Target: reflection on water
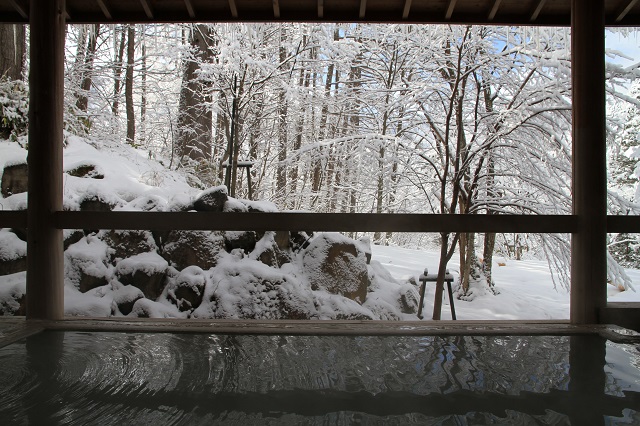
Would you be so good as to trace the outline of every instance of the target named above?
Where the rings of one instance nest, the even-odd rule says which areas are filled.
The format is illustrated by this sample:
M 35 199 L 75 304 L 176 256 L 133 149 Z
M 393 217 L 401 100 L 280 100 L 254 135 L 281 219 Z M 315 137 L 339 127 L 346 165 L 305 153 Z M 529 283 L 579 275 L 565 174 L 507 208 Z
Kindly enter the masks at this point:
M 465 336 L 436 337 L 229 336 L 196 334 L 48 332 L 0 349 L 0 424 L 13 424 L 261 424 L 640 424 L 640 353 L 635 345 L 616 345 L 596 336 L 495 337 Z

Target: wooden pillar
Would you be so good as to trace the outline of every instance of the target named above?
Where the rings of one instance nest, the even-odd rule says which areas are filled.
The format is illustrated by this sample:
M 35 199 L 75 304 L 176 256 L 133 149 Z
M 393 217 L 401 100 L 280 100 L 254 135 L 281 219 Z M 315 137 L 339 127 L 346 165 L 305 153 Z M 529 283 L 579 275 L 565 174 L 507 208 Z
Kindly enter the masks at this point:
M 52 212 L 62 210 L 63 91 L 65 20 L 65 0 L 30 0 L 30 75 L 29 79 L 30 93 L 28 165 L 28 191 L 27 292 L 27 317 L 31 319 L 62 319 L 64 315 L 63 282 L 63 254 L 62 231 L 55 228 Z
M 604 0 L 572 0 L 572 86 L 573 110 L 573 214 L 578 216 L 579 230 L 572 237 L 571 252 L 571 301 L 570 317 L 573 324 L 599 323 L 599 310 L 606 305 L 606 190 L 607 186 L 606 169 L 604 58 Z

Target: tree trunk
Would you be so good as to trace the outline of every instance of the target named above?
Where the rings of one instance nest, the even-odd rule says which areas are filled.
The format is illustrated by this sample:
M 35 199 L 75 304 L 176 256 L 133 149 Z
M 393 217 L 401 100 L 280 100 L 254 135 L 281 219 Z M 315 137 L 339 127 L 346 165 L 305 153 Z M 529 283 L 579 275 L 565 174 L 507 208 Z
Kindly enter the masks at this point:
M 287 141 L 288 137 L 287 126 L 287 112 L 288 108 L 286 96 L 286 87 L 281 87 L 278 94 L 278 106 L 277 110 L 278 130 L 278 163 L 276 169 L 276 193 L 283 201 L 283 207 L 287 195 L 286 191 L 287 179 L 287 167 L 284 163 L 287 157 Z M 286 61 L 287 53 L 285 46 L 287 38 L 285 27 L 281 25 L 280 30 L 279 60 L 281 65 Z M 289 81 L 282 81 L 288 85 Z
M 116 40 L 116 45 L 119 45 L 114 60 L 114 65 L 113 69 L 114 73 L 114 86 L 112 108 L 112 112 L 114 116 L 118 115 L 119 104 L 121 88 L 121 77 L 123 66 L 123 61 L 126 38 L 125 35 L 124 26 L 120 26 L 120 31 L 116 31 L 115 39 L 119 36 L 119 42 Z
M 22 80 L 24 77 L 26 53 L 25 43 L 26 35 L 25 26 L 16 24 L 0 24 L 0 77 L 5 77 L 11 80 Z
M 147 69 L 146 50 L 145 29 L 143 24 L 141 34 L 141 93 L 140 116 L 140 135 L 139 139 L 144 142 L 146 138 L 146 118 L 147 96 Z
M 179 105 L 178 126 L 178 143 L 181 154 L 197 161 L 211 161 L 213 119 L 210 106 L 211 100 L 211 82 L 200 77 L 198 72 L 201 64 L 211 62 L 213 55 L 211 48 L 214 43 L 214 33 L 209 25 L 197 24 L 192 27 L 189 41 L 192 57 L 185 61 Z
M 97 47 L 97 41 L 100 31 L 100 24 L 94 24 L 89 31 L 88 37 L 87 46 L 84 52 L 83 65 L 80 71 L 81 84 L 80 85 L 80 90 L 77 97 L 76 106 L 79 111 L 87 113 L 88 105 L 88 94 L 90 90 L 92 81 L 93 67 L 96 49 Z
M 134 76 L 133 74 L 135 51 L 135 25 L 129 25 L 128 29 L 127 52 L 127 64 L 125 76 L 125 102 L 127 121 L 127 135 L 126 137 L 127 143 L 133 146 L 135 145 L 135 119 L 133 99 L 133 80 Z

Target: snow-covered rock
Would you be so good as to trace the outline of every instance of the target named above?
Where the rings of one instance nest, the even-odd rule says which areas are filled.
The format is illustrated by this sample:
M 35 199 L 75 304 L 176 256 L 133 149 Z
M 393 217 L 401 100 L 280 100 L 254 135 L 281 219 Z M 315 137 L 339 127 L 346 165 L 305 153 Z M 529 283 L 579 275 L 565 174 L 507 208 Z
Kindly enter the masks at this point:
M 226 186 L 217 186 L 202 192 L 193 203 L 193 209 L 197 211 L 203 211 L 222 212 L 225 205 L 228 199 L 227 190 Z
M 27 261 L 27 246 L 26 242 L 20 239 L 15 233 L 5 229 L 0 229 L 0 275 L 9 275 L 19 272 L 26 271 Z
M 65 284 L 75 288 L 83 293 L 98 287 L 108 284 L 113 272 L 113 267 L 108 264 L 108 252 L 109 248 L 106 243 L 102 241 L 94 235 L 88 235 L 70 246 L 65 252 L 64 272 L 65 270 Z
M 163 293 L 168 264 L 164 258 L 154 252 L 148 253 L 142 253 L 119 261 L 116 266 L 115 271 L 119 281 L 126 285 L 131 285 L 141 290 L 145 297 L 155 300 Z
M 8 197 L 14 194 L 23 193 L 27 191 L 28 187 L 28 168 L 26 163 L 19 163 L 21 164 L 5 165 L 2 173 L 1 184 L 1 192 L 3 197 Z
M 338 233 L 325 233 L 313 239 L 303 255 L 303 261 L 304 269 L 314 290 L 321 289 L 333 294 L 344 296 L 361 304 L 365 302 L 370 282 L 365 253 L 356 242 Z
M 224 238 L 220 232 L 204 231 L 172 231 L 167 234 L 166 241 L 162 249 L 162 256 L 175 268 L 181 270 L 189 266 L 194 265 L 206 270 L 216 266 L 219 257 L 225 250 Z
M 197 266 L 193 265 L 182 270 L 167 286 L 167 293 L 168 297 L 178 308 L 181 312 L 192 311 L 200 306 L 202 302 L 207 279 L 203 270 Z

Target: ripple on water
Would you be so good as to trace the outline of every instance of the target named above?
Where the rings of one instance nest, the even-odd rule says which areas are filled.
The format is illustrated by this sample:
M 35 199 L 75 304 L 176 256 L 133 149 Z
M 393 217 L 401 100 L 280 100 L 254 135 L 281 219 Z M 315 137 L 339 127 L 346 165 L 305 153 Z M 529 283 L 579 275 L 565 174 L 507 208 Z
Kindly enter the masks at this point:
M 525 391 L 543 395 L 568 389 L 570 337 L 481 337 L 477 336 L 411 337 L 235 336 L 195 334 L 138 333 L 45 332 L 0 350 L 0 417 L 10 424 L 46 423 L 119 425 L 125 423 L 192 424 L 218 422 L 229 424 L 349 424 L 365 421 L 371 424 L 397 424 L 420 423 L 436 418 L 440 422 L 462 416 L 470 423 L 496 422 L 507 424 L 527 419 L 543 424 L 555 424 L 564 415 L 535 406 L 530 413 L 502 409 L 459 413 L 459 397 L 446 399 L 447 395 L 466 395 L 473 400 L 478 395 L 518 397 Z M 621 374 L 611 371 L 611 362 L 606 366 L 608 394 L 624 395 L 623 391 L 640 392 L 640 375 L 636 366 L 617 351 L 612 358 L 616 364 L 625 364 Z M 436 405 L 423 407 L 421 397 L 443 395 L 426 400 Z M 624 416 L 634 419 L 636 411 L 628 410 Z

